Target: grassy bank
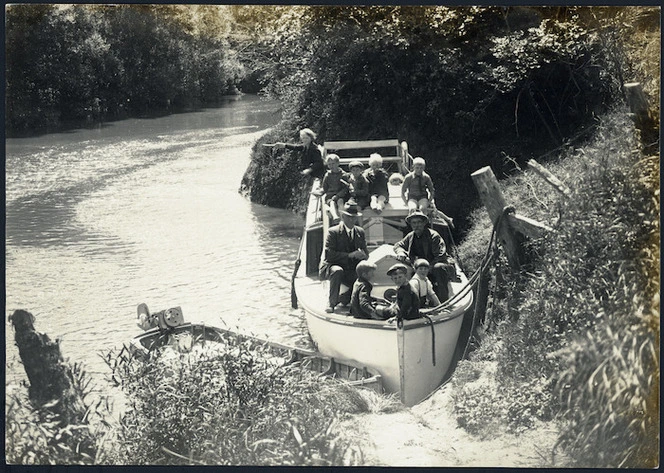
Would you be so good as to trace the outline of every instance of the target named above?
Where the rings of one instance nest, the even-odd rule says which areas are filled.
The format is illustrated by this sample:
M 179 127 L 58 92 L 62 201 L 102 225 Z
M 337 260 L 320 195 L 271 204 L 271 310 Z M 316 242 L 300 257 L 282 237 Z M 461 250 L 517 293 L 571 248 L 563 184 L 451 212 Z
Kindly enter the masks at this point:
M 497 434 L 496 424 L 516 433 L 534 426 L 538 420 L 558 420 L 560 427 L 560 445 L 579 467 L 650 467 L 658 465 L 659 369 L 659 156 L 644 156 L 633 123 L 624 111 L 617 111 L 599 118 L 594 136 L 583 147 L 563 150 L 558 159 L 547 168 L 571 188 L 571 196 L 564 197 L 530 171 L 520 169 L 501 185 L 507 202 L 516 206 L 518 212 L 549 224 L 555 231 L 529 243 L 530 262 L 519 274 L 512 274 L 501 259 L 492 273 L 494 284 L 481 347 L 468 360 L 461 363 L 455 375 L 457 420 L 469 430 L 484 435 Z M 461 257 L 471 269 L 477 264 L 492 230 L 485 210 L 479 209 L 473 214 L 474 226 L 460 248 Z M 495 382 L 473 386 L 488 365 L 495 365 Z

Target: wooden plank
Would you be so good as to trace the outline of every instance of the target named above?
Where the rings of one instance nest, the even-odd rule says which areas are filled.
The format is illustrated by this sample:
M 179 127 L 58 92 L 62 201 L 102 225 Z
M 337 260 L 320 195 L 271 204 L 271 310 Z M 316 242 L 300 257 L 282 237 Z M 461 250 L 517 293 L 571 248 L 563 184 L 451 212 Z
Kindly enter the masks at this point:
M 400 145 L 397 139 L 389 139 L 387 140 L 376 140 L 354 141 L 324 141 L 324 147 L 326 150 L 331 149 L 337 150 L 350 149 L 378 148 L 383 147 L 396 147 Z
M 566 196 L 572 195 L 570 189 L 561 181 L 557 178 L 550 172 L 541 165 L 535 160 L 531 159 L 526 164 L 537 174 L 556 189 L 559 192 Z
M 481 200 L 488 212 L 491 220 L 494 226 L 499 222 L 506 206 L 506 203 L 499 187 L 498 182 L 490 167 L 487 166 L 472 173 L 471 177 L 479 194 Z M 522 250 L 519 239 L 515 233 L 513 232 L 507 219 L 503 219 L 503 223 L 498 226 L 497 231 L 498 240 L 504 248 L 509 263 L 513 270 L 518 270 L 523 260 Z
M 511 227 L 518 232 L 531 238 L 537 238 L 543 235 L 544 233 L 553 231 L 553 229 L 533 219 L 517 214 L 508 214 L 507 218 Z

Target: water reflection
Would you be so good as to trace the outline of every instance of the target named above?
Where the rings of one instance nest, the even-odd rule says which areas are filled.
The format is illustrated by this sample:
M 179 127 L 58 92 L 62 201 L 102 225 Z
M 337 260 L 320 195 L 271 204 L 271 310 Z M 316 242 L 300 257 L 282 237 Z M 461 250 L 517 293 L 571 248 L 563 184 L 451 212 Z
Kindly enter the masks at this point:
M 88 371 L 102 375 L 108 372 L 98 353 L 120 346 L 140 331 L 135 325 L 136 304 L 144 301 L 154 311 L 181 305 L 187 320 L 212 325 L 227 325 L 279 341 L 307 347 L 308 341 L 301 312 L 290 307 L 290 281 L 303 220 L 292 212 L 251 204 L 236 192 L 249 160 L 249 149 L 258 137 L 277 120 L 277 105 L 244 98 L 230 102 L 227 108 L 153 119 L 129 120 L 105 128 L 7 141 L 7 312 L 23 307 L 37 315 L 37 328 L 53 338 L 61 337 L 64 355 L 86 363 Z M 8 358 L 16 357 L 11 329 L 7 334 Z

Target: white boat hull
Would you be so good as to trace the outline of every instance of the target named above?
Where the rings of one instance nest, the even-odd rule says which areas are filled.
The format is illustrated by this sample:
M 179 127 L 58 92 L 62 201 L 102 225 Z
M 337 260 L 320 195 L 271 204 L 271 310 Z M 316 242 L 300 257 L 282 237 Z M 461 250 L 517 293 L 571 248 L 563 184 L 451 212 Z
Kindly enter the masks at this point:
M 385 392 L 399 393 L 402 403 L 411 406 L 423 400 L 442 383 L 453 361 L 464 317 L 473 305 L 473 293 L 467 287 L 467 278 L 457 266 L 460 282 L 449 282 L 449 294 L 453 296 L 457 294 L 449 308 L 439 310 L 431 319 L 433 326 L 426 317 L 404 322 L 402 330 L 394 323 L 354 318 L 348 314 L 348 308 L 337 307 L 332 315 L 324 311 L 328 298 L 328 282 L 318 280 L 318 264 L 322 256 L 324 241 L 330 223 L 316 184 L 314 184 L 307 211 L 302 243 L 299 256 L 303 263 L 294 275 L 293 284 L 299 305 L 303 308 L 310 335 L 318 351 L 323 355 L 374 369 L 381 375 Z M 397 260 L 392 245 L 402 238 L 407 230 L 405 220 L 409 210 L 401 200 L 401 183 L 389 181 L 389 202 L 380 214 L 366 207 L 357 223 L 364 228 L 369 252 L 369 261 L 377 265 L 372 296 L 382 298 L 387 289 L 394 290 L 394 285 L 385 272 Z M 366 154 L 365 158 L 349 158 L 342 162 L 358 159 L 367 163 L 369 154 L 376 148 L 396 144 L 396 141 L 335 142 L 328 144 L 332 150 L 363 148 Z M 399 172 L 407 168 L 411 158 L 403 143 L 388 160 L 399 165 Z M 449 232 L 443 214 L 436 210 L 431 215 L 431 226 Z
M 402 346 L 400 351 L 399 330 L 395 323 L 380 321 L 357 319 L 343 314 L 328 314 L 320 307 L 307 304 L 308 297 L 300 297 L 305 314 L 309 332 L 316 349 L 322 354 L 341 361 L 348 361 L 370 367 L 382 375 L 384 390 L 389 393 L 399 393 L 401 401 L 408 406 L 415 405 L 426 397 L 441 384 L 452 363 L 465 312 L 472 306 L 472 291 L 450 311 L 443 314 L 432 316 L 434 330 L 432 334 L 430 322 L 426 318 L 404 321 Z M 327 286 L 316 281 L 317 286 Z M 324 292 L 319 295 L 324 297 Z

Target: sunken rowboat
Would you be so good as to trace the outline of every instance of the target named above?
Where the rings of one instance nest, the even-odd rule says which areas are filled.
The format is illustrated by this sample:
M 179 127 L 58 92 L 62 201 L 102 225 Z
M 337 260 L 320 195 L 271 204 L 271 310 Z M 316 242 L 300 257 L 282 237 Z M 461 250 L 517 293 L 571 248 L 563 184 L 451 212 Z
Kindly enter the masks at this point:
M 132 357 L 147 362 L 163 354 L 165 349 L 183 353 L 190 352 L 196 346 L 202 347 L 211 345 L 222 350 L 227 350 L 232 347 L 241 344 L 250 350 L 257 350 L 264 356 L 269 356 L 276 365 L 295 365 L 323 376 L 336 379 L 348 385 L 368 389 L 380 393 L 384 391 L 381 375 L 365 366 L 352 362 L 344 363 L 311 350 L 286 345 L 226 329 L 199 323 L 189 323 L 184 321 L 181 307 L 176 307 L 150 314 L 146 304 L 140 303 L 137 308 L 139 326 L 145 331 L 132 339 L 126 348 Z
M 450 298 L 437 307 L 419 311 L 424 316 L 416 320 L 389 321 L 358 319 L 349 315 L 349 307 L 338 306 L 333 314 L 325 312 L 329 283 L 319 278 L 319 264 L 323 256 L 325 236 L 331 224 L 324 200 L 317 188 L 321 184 L 316 180 L 309 200 L 298 260 L 293 278 L 293 289 L 299 303 L 304 310 L 309 333 L 316 348 L 320 353 L 339 361 L 367 366 L 382 375 L 383 386 L 386 392 L 399 394 L 402 403 L 408 406 L 416 405 L 442 384 L 453 362 L 464 316 L 468 313 L 472 316 L 473 294 L 466 276 L 457 264 L 458 282 L 449 282 Z M 376 152 L 383 156 L 383 167 L 392 174 L 389 185 L 389 202 L 380 214 L 369 208 L 363 209 L 357 223 L 365 230 L 370 262 L 377 265 L 373 282 L 372 297 L 389 299 L 395 288 L 386 272 L 397 260 L 392 246 L 411 230 L 405 221 L 408 211 L 401 197 L 401 176 L 412 168 L 412 159 L 405 143 L 399 143 L 397 139 L 374 141 L 336 141 L 324 143 L 323 154 L 334 153 L 339 155 L 342 167 L 347 167 L 350 162 L 358 160 L 367 166 L 370 154 Z M 430 214 L 431 227 L 445 239 L 449 251 L 453 244 L 446 215 L 434 208 Z M 342 285 L 342 292 L 352 289 Z

